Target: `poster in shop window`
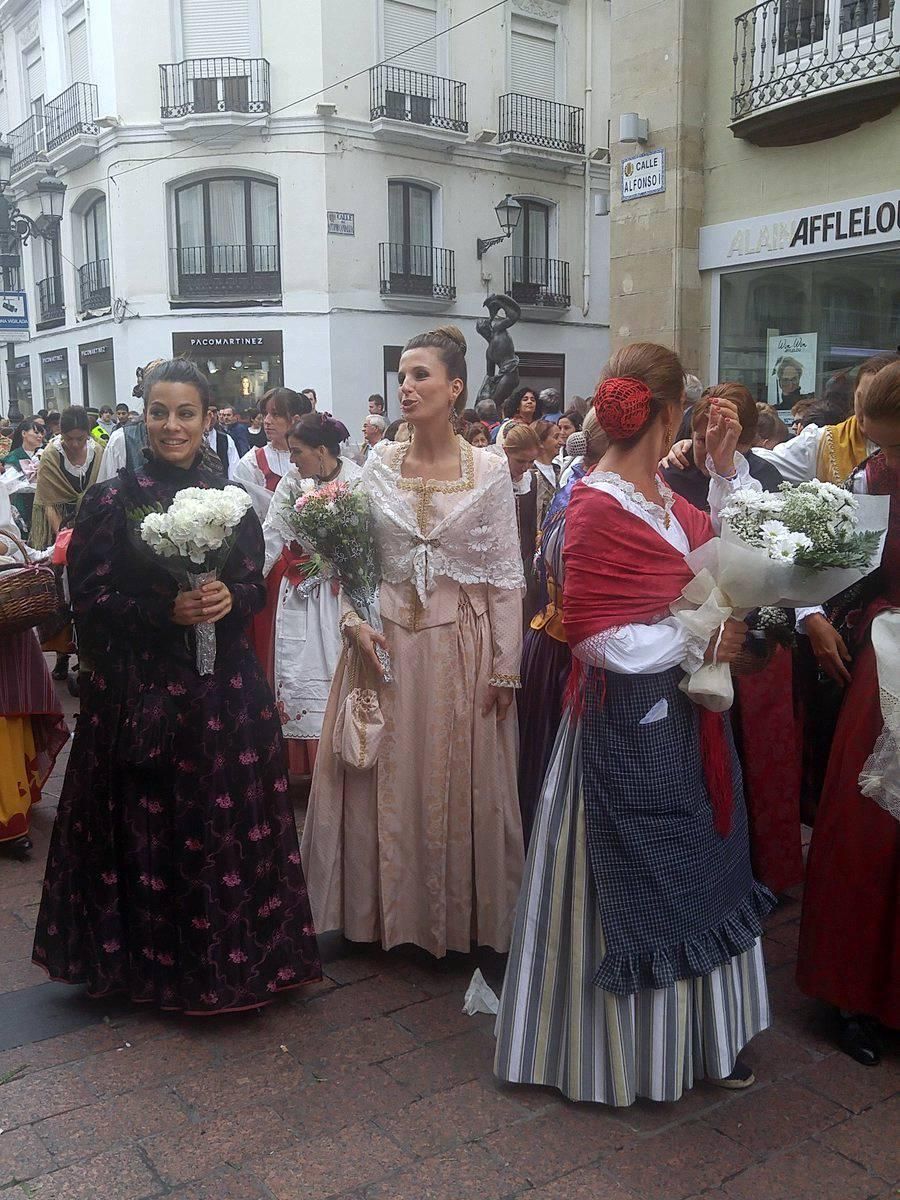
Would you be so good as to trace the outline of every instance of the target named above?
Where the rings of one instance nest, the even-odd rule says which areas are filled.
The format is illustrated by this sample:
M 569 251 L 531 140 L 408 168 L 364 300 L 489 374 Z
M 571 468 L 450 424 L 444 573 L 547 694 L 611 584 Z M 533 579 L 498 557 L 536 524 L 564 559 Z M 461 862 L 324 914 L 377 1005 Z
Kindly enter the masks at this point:
M 782 416 L 790 421 L 790 409 L 800 400 L 815 395 L 817 364 L 817 333 L 799 333 L 795 334 L 770 334 L 767 341 L 767 357 L 768 403 L 779 409 Z

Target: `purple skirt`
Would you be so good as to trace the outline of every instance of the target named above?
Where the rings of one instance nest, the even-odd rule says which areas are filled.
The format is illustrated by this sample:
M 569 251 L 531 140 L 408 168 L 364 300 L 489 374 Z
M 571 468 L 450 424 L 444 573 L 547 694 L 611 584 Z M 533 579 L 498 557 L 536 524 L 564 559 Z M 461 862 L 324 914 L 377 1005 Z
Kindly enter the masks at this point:
M 518 780 L 518 791 L 526 849 L 529 843 L 543 784 L 562 714 L 562 702 L 571 667 L 571 653 L 567 643 L 560 642 L 541 630 L 528 629 L 524 638 L 521 673 L 522 687 L 518 694 L 518 712 L 520 735 L 520 750 Z

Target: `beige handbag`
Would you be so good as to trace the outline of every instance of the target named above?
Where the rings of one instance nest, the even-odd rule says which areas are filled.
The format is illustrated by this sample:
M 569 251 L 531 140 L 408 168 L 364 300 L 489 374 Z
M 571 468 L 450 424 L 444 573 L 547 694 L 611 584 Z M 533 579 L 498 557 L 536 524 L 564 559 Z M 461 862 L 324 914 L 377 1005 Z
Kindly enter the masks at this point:
M 359 650 L 352 646 L 348 652 L 350 657 L 349 674 L 350 689 L 338 713 L 333 733 L 332 746 L 334 752 L 347 767 L 361 771 L 369 770 L 376 762 L 384 730 L 384 721 L 376 689 L 359 686 L 358 677 L 366 675 Z

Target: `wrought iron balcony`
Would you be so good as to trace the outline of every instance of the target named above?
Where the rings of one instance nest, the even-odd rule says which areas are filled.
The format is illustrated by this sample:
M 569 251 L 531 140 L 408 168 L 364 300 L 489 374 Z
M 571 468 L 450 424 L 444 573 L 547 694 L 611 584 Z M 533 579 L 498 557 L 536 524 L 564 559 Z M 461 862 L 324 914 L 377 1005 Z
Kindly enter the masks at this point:
M 37 329 L 42 329 L 51 327 L 65 323 L 65 308 L 62 276 L 56 275 L 37 281 L 36 287 L 38 298 L 38 314 Z
M 765 0 L 735 18 L 734 87 L 732 102 L 732 129 L 737 135 L 774 144 L 797 144 L 821 136 L 833 136 L 891 109 L 900 94 L 900 7 L 895 0 Z M 756 132 L 778 127 L 776 136 L 756 137 Z M 807 118 L 816 113 L 827 114 L 820 126 Z M 875 109 L 865 107 L 874 102 Z
M 11 172 L 15 173 L 35 163 L 45 150 L 44 122 L 33 115 L 9 132 L 7 139 L 13 150 Z
M 549 101 L 517 93 L 501 95 L 499 103 L 499 130 L 498 143 L 522 143 L 577 154 L 584 154 L 584 108 Z
M 571 302 L 569 279 L 569 265 L 567 261 L 535 257 L 507 256 L 504 261 L 504 291 L 521 305 L 554 308 L 567 308 Z
M 189 59 L 180 63 L 160 66 L 161 88 L 161 114 L 163 119 L 177 119 L 192 115 L 221 113 L 244 114 L 264 114 L 270 111 L 269 62 L 264 59 L 248 59 L 228 57 Z
M 78 299 L 79 313 L 109 308 L 111 304 L 110 275 L 110 264 L 107 258 L 86 263 L 77 270 L 78 286 Z
M 46 148 L 49 153 L 80 133 L 98 135 L 98 90 L 95 84 L 75 83 L 64 92 L 46 104 L 44 111 Z
M 455 270 L 455 251 L 437 247 L 412 245 L 403 243 L 381 243 L 379 248 L 380 258 L 380 294 L 386 297 L 413 297 L 453 301 L 456 297 Z
M 275 245 L 211 245 L 173 248 L 177 294 L 177 299 L 238 300 L 279 299 L 281 294 L 279 247 Z
M 466 83 L 390 65 L 380 65 L 370 69 L 370 116 L 373 121 L 380 118 L 464 133 L 468 131 L 466 112 Z

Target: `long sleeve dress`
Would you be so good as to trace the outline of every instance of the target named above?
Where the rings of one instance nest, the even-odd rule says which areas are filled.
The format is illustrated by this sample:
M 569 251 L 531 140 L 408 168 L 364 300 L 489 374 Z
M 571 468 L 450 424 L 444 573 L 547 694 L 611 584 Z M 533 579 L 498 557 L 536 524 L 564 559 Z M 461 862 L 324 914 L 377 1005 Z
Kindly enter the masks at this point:
M 249 494 L 260 522 L 264 522 L 277 487 L 282 478 L 292 469 L 289 450 L 279 451 L 270 443 L 261 448 L 252 448 L 239 459 L 230 474 L 231 479 L 242 486 Z
M 878 453 L 854 476 L 853 485 L 857 493 L 891 496 L 888 532 L 880 568 L 864 582 L 862 603 L 852 622 L 852 677 L 841 708 L 809 855 L 798 958 L 797 980 L 803 992 L 848 1011 L 874 1017 L 892 1028 L 900 1029 L 900 814 L 861 790 L 861 778 L 886 723 L 887 706 L 896 702 L 897 685 L 880 677 L 884 667 L 897 665 L 897 629 L 900 624 L 900 476 Z M 893 628 L 893 644 L 886 638 L 888 664 L 876 656 L 875 623 L 888 617 Z M 891 766 L 894 790 L 898 789 L 900 758 L 895 741 Z
M 377 685 L 385 726 L 378 762 L 366 773 L 347 770 L 331 748 L 335 720 L 349 688 L 346 655 L 339 664 L 328 702 L 302 841 L 302 853 L 317 929 L 342 930 L 348 939 L 391 946 L 410 942 L 439 957 L 449 950 L 468 952 L 473 942 L 503 951 L 508 947 L 524 856 L 516 786 L 517 730 L 514 705 L 501 723 L 494 708 L 486 718 L 481 713 L 489 685 L 516 688 L 520 680 L 522 574 L 512 488 L 505 459 L 490 451 L 476 449 L 460 438 L 460 479 L 450 482 L 404 478 L 400 471 L 409 444 L 391 444 L 370 454 L 359 483 L 369 496 L 382 569 L 380 608 L 396 681 Z
M 198 1015 L 257 1007 L 281 991 L 320 978 L 321 973 L 285 772 L 280 726 L 271 692 L 244 635 L 247 620 L 263 604 L 263 537 L 256 515 L 246 514 L 220 576 L 233 594 L 233 611 L 216 625 L 216 663 L 211 676 L 197 674 L 193 631 L 170 620 L 177 585 L 160 563 L 140 546 L 135 512 L 149 506 L 167 507 L 183 487 L 222 487 L 225 480 L 198 466 L 183 471 L 154 460 L 138 473 L 128 471 L 89 492 L 82 506 L 69 549 L 69 582 L 81 649 L 93 668 L 81 685 L 81 709 L 50 847 L 33 957 L 56 980 L 86 984 L 94 996 L 123 992 L 135 1000 Z
M 343 646 L 340 628 L 341 604 L 339 589 L 327 578 L 309 589 L 300 589 L 295 569 L 310 556 L 298 545 L 283 513 L 300 494 L 302 480 L 295 467 L 290 467 L 277 486 L 263 525 L 266 551 L 264 572 L 271 604 L 266 606 L 272 617 L 272 682 L 291 774 L 311 774 L 331 684 Z M 362 470 L 350 460 L 342 459 L 339 473 L 332 482 L 357 483 Z
M 667 611 L 692 576 L 682 556 L 712 536 L 711 521 L 659 483 L 666 508 L 648 501 L 618 475 L 596 471 L 575 486 L 566 518 L 564 620 L 581 677 L 578 697 L 564 718 L 535 820 L 496 1027 L 495 1074 L 506 1082 L 553 1086 L 572 1100 L 628 1106 L 639 1096 L 673 1102 L 698 1078 L 727 1078 L 742 1047 L 770 1022 L 761 942 L 762 919 L 775 899 L 752 879 L 739 764 L 723 716 L 696 709 L 678 686 L 685 672 L 701 665 L 705 649 Z M 724 786 L 707 775 L 704 764 L 718 737 L 732 769 Z

